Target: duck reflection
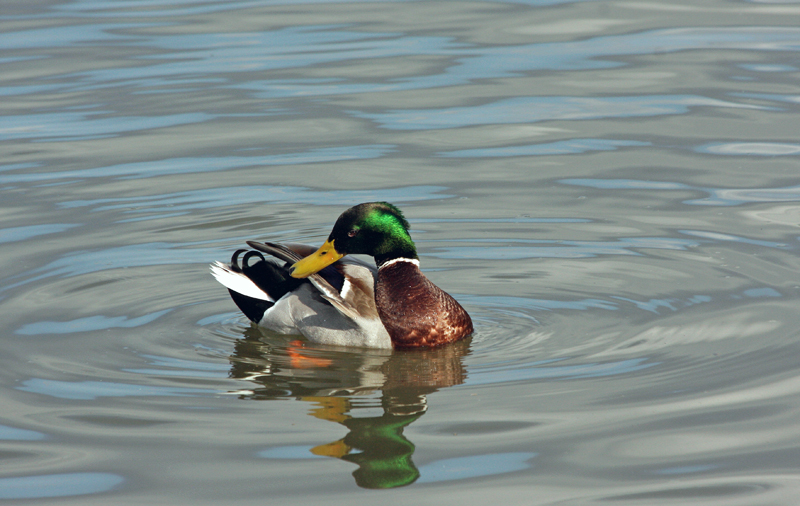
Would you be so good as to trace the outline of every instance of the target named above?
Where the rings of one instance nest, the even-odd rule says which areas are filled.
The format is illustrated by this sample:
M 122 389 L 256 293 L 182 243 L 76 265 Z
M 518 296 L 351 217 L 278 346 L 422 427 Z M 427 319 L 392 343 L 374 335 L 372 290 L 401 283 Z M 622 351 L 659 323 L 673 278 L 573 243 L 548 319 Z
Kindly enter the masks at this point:
M 462 359 L 471 352 L 469 339 L 436 349 L 401 351 L 360 349 L 356 351 L 331 348 L 267 334 L 261 329 L 253 327 L 246 330 L 243 339 L 237 341 L 231 359 L 231 377 L 248 380 L 255 383 L 255 387 L 239 392 L 242 398 L 265 400 L 293 398 L 312 403 L 311 416 L 340 424 L 350 431 L 342 439 L 313 447 L 311 453 L 319 456 L 334 457 L 358 465 L 353 475 L 358 485 L 365 488 L 391 488 L 412 484 L 421 475 L 412 460 L 415 445 L 404 436 L 403 430 L 427 411 L 427 395 L 440 389 L 463 383 L 467 375 Z M 374 412 L 378 401 L 369 402 L 380 392 L 380 415 L 356 416 L 359 410 Z

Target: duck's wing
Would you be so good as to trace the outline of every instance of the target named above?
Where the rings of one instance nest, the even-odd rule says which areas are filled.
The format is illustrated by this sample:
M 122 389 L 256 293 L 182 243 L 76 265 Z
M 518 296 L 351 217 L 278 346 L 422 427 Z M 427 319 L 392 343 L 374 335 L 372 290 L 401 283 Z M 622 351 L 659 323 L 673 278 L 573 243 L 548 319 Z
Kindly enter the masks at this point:
M 365 304 L 365 298 L 363 293 L 364 283 L 364 273 L 349 267 L 350 263 L 343 263 L 339 265 L 333 265 L 307 278 L 310 283 L 319 291 L 320 295 L 342 314 L 355 321 L 368 317 L 377 316 L 370 278 L 369 293 L 372 297 L 370 310 L 369 303 Z M 269 254 L 277 258 L 293 264 L 316 250 L 312 248 L 305 252 L 306 245 L 285 245 L 273 243 L 261 243 L 253 241 L 247 241 L 248 245 L 256 250 Z M 367 272 L 372 279 L 371 273 Z
M 374 287 L 377 274 L 375 268 L 356 259 L 344 258 L 307 279 L 297 279 L 290 276 L 290 265 L 317 250 L 312 247 L 303 245 L 248 242 L 254 250 L 240 250 L 233 254 L 230 266 L 217 262 L 211 265 L 211 271 L 218 281 L 228 288 L 232 298 L 246 316 L 256 324 L 283 334 L 302 334 L 313 343 L 391 349 L 392 343 L 378 313 L 375 302 Z

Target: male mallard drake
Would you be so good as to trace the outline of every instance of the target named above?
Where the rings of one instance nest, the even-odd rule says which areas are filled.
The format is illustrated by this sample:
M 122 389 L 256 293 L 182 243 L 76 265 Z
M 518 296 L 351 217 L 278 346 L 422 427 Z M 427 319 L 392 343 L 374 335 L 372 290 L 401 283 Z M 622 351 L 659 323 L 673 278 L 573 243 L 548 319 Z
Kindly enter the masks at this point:
M 216 261 L 210 269 L 218 281 L 228 288 L 234 301 L 253 322 L 275 331 L 288 334 L 301 334 L 313 342 L 328 344 L 382 348 L 434 347 L 458 340 L 474 332 L 471 319 L 461 305 L 422 274 L 414 244 L 408 232 L 409 225 L 399 209 L 385 202 L 360 204 L 345 211 L 337 220 L 326 242 L 318 249 L 303 245 L 247 242 L 255 251 L 247 251 L 240 263 L 239 256 L 247 250 L 236 250 L 229 266 Z M 348 254 L 366 254 L 375 257 L 377 269 L 355 259 L 342 257 Z M 283 265 L 265 259 L 261 251 L 287 263 Z M 250 265 L 252 257 L 260 260 Z

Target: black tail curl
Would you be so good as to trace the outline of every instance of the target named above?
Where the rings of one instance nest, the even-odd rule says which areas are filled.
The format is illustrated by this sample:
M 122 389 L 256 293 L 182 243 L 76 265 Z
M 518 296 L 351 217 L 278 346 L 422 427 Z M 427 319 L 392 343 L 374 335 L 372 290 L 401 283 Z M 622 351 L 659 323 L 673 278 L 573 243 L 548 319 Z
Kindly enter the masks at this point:
M 267 261 L 259 251 L 240 249 L 233 253 L 230 266 L 231 270 L 246 276 L 269 296 L 273 301 L 277 301 L 287 293 L 293 290 L 306 281 L 302 279 L 297 279 L 290 277 L 288 269 L 289 263 L 281 265 L 272 261 Z M 254 298 L 229 290 L 232 299 L 240 309 L 251 321 L 258 323 L 262 318 L 266 310 L 273 306 L 274 302 Z M 258 257 L 259 260 L 250 265 L 252 257 Z M 244 253 L 241 262 L 238 258 Z

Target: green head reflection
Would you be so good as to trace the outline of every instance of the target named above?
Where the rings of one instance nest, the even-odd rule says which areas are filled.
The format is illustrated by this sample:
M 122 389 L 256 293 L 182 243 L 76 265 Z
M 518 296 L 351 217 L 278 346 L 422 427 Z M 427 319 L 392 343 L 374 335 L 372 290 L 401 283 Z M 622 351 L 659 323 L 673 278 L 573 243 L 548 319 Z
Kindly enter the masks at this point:
M 397 416 L 385 414 L 381 417 L 369 418 L 353 418 L 344 423 L 351 431 L 344 439 L 345 443 L 362 452 L 345 455 L 342 459 L 360 466 L 353 473 L 357 485 L 366 488 L 391 488 L 408 485 L 416 480 L 420 474 L 413 462 L 412 457 L 415 447 L 403 434 L 404 428 L 424 414 L 421 412 L 415 415 Z
M 352 474 L 360 487 L 373 489 L 401 487 L 412 483 L 421 475 L 411 459 L 416 446 L 403 435 L 404 428 L 422 416 L 427 408 L 425 395 L 411 391 L 398 395 L 383 394 L 381 401 L 384 413 L 380 416 L 368 417 L 353 417 L 349 413 L 352 408 L 349 399 L 333 397 L 306 397 L 302 400 L 314 402 L 317 406 L 309 412 L 315 417 L 340 423 L 350 431 L 343 439 L 330 443 L 312 448 L 311 452 L 316 455 L 332 457 L 356 464 L 358 468 Z

